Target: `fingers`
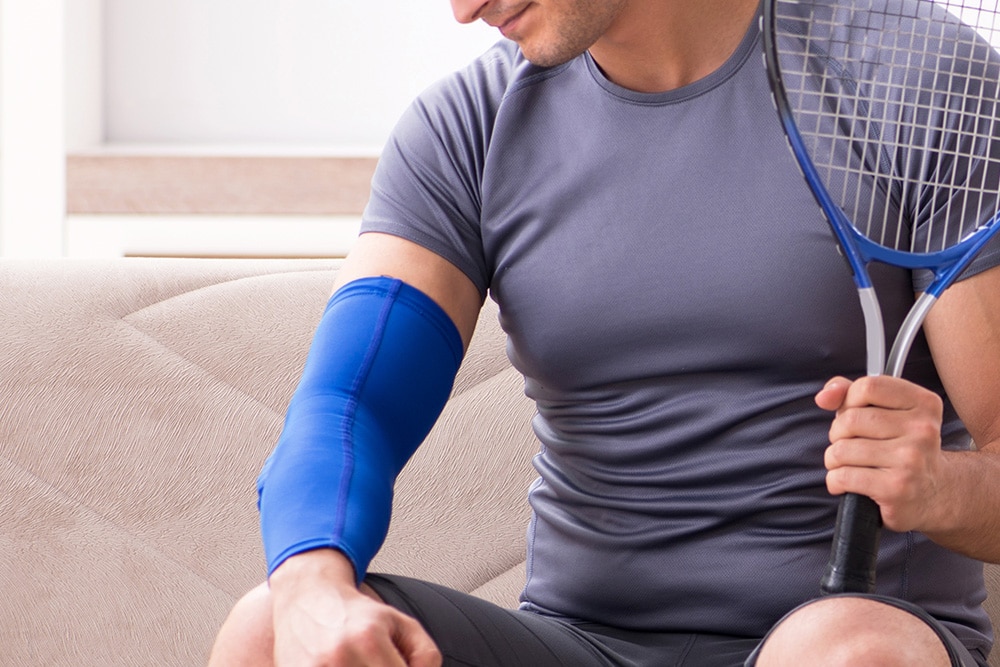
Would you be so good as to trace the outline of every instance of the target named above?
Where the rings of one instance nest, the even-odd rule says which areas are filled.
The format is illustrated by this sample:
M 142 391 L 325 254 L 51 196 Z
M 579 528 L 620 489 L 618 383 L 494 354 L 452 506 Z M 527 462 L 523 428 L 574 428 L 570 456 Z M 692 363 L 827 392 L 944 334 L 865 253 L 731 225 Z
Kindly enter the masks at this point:
M 440 655 L 433 641 L 417 621 L 383 602 L 369 586 L 356 587 L 352 568 L 338 552 L 318 550 L 294 556 L 272 574 L 269 588 L 274 634 L 273 660 L 280 667 L 441 667 Z
M 389 667 L 440 667 L 442 660 L 439 650 L 419 622 L 388 606 L 377 603 L 379 607 L 364 624 L 360 624 L 342 635 L 337 649 L 331 656 L 330 665 L 374 665 Z
M 300 621 L 288 635 L 280 638 L 275 647 L 275 664 L 279 667 L 366 667 L 376 665 L 380 667 L 440 667 L 442 663 L 441 655 L 433 641 L 418 622 L 395 609 L 381 603 L 369 602 L 367 608 L 355 608 L 349 621 L 340 625 L 330 625 L 314 622 L 313 628 Z
M 865 377 L 853 382 L 840 378 L 833 379 L 817 396 L 817 402 L 837 403 L 836 414 L 829 433 L 831 444 L 843 440 L 861 439 L 882 441 L 902 438 L 907 440 L 938 441 L 943 411 L 943 402 L 937 394 L 902 379 L 880 376 L 876 377 Z
M 927 390 L 902 379 L 889 376 L 865 376 L 853 381 L 843 377 L 832 378 L 816 395 L 815 402 L 823 409 L 834 411 L 855 407 L 870 407 L 875 406 L 887 409 L 905 410 L 914 407 L 940 407 L 940 397 Z
M 395 645 L 409 667 L 442 667 L 442 656 L 436 645 L 419 623 L 410 617 L 402 616 L 398 627 L 399 631 L 393 638 Z
M 827 382 L 823 389 L 815 395 L 815 402 L 822 409 L 830 411 L 837 411 L 843 403 L 847 392 L 851 385 L 851 381 L 842 377 L 836 377 Z
M 917 407 L 932 407 L 935 403 L 939 408 L 942 400 L 932 392 L 906 380 L 889 376 L 865 376 L 853 382 L 841 379 L 840 381 L 849 383 L 843 407 L 877 406 L 882 408 L 902 410 Z M 834 383 L 840 382 L 835 378 Z
M 848 445 L 841 443 L 828 449 L 826 460 L 827 469 L 826 484 L 830 493 L 836 495 L 851 492 L 868 496 L 877 502 L 884 510 L 905 504 L 908 505 L 921 500 L 921 493 L 925 491 L 934 475 L 933 458 L 916 454 L 912 448 L 900 447 L 896 450 L 884 450 L 873 456 L 863 450 L 881 450 L 867 441 Z M 841 464 L 830 451 L 835 449 L 846 450 L 853 446 L 859 454 L 853 459 L 859 463 Z M 845 456 L 841 460 L 851 460 Z
M 836 413 L 829 432 L 830 444 L 824 454 L 827 489 L 835 495 L 851 492 L 869 496 L 878 503 L 886 525 L 896 530 L 909 530 L 919 527 L 937 487 L 941 461 L 941 430 L 943 403 L 938 395 L 905 380 L 889 377 L 864 377 L 852 382 L 844 378 L 833 378 L 816 396 L 817 405 Z

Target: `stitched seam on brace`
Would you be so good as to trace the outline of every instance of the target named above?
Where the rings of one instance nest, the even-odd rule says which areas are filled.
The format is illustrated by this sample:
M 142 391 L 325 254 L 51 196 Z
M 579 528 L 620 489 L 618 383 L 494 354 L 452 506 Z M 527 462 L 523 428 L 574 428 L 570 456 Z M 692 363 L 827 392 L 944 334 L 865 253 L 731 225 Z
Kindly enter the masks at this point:
M 343 463 L 336 509 L 336 521 L 333 532 L 334 539 L 339 541 L 343 536 L 347 518 L 346 510 L 353 476 L 355 461 L 353 443 L 353 437 L 360 394 L 369 376 L 384 335 L 389 316 L 401 287 L 402 282 L 394 279 L 386 292 L 386 297 L 379 314 L 371 342 L 349 392 L 349 397 L 342 434 L 343 452 Z

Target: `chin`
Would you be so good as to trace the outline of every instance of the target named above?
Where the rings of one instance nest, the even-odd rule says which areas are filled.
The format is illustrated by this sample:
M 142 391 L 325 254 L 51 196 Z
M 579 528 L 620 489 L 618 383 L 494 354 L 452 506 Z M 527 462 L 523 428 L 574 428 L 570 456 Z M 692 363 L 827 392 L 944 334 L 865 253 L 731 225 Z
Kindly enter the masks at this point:
M 577 57 L 586 51 L 586 47 L 574 49 L 545 48 L 519 42 L 519 46 L 524 57 L 533 64 L 540 67 L 554 67 L 565 63 Z

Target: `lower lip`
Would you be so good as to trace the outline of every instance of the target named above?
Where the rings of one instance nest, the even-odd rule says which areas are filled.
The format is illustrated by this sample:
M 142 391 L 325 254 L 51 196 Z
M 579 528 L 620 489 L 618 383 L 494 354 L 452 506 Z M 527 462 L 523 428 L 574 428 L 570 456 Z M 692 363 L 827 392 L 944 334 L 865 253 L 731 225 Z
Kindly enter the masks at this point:
M 520 20 L 524 15 L 528 8 L 527 6 L 523 10 L 499 27 L 499 30 L 503 36 L 509 39 L 514 39 L 510 36 L 515 32 L 516 27 Z

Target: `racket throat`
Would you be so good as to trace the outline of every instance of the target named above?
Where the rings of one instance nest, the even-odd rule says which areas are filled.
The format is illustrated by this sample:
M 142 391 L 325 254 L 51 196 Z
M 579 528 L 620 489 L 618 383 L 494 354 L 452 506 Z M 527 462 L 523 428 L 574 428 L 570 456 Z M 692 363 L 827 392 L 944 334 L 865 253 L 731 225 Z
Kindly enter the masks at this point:
M 858 293 L 864 319 L 866 335 L 867 357 L 867 375 L 873 376 L 882 374 L 885 366 L 885 334 L 881 308 L 874 287 L 860 287 Z
M 889 355 L 885 370 L 885 374 L 895 377 L 900 377 L 907 357 L 914 341 L 929 311 L 938 298 L 929 292 L 923 292 L 916 301 L 901 326 Z

